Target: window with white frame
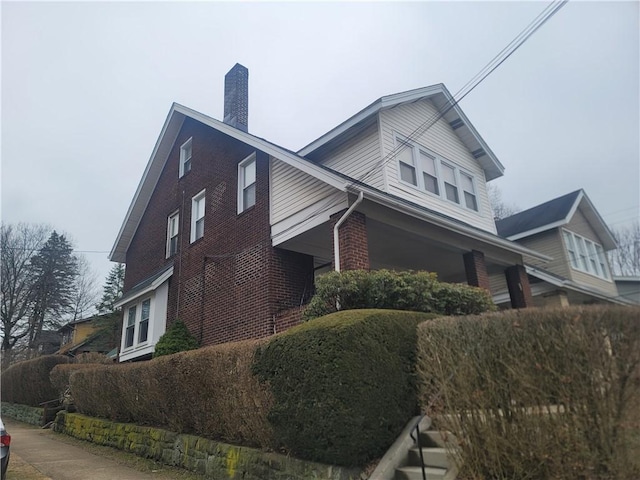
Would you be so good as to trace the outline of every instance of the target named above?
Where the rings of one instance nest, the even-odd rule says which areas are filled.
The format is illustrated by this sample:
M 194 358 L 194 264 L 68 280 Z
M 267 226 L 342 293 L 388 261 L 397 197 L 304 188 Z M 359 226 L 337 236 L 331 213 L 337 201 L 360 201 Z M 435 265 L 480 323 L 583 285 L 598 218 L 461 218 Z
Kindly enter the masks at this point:
M 563 230 L 563 235 L 565 242 L 565 246 L 567 250 L 572 268 L 581 271 L 606 279 L 610 278 L 608 267 L 602 246 L 586 238 L 567 230 Z
M 238 214 L 255 205 L 256 199 L 256 155 L 254 153 L 238 164 Z
M 139 327 L 138 339 L 138 343 L 146 343 L 148 336 L 149 325 L 150 309 L 151 299 L 147 299 L 142 302 L 141 307 L 141 311 Z
M 166 257 L 167 259 L 177 253 L 178 249 L 179 219 L 179 213 L 177 212 L 168 217 L 167 234 Z
M 191 231 L 190 238 L 192 243 L 201 238 L 204 234 L 205 199 L 205 190 L 204 190 L 192 198 L 191 219 Z
M 452 202 L 474 211 L 479 211 L 477 195 L 474 177 L 469 173 L 465 172 L 458 167 L 420 146 L 397 136 L 396 140 L 399 150 L 397 155 L 399 176 L 400 181 L 418 188 L 431 194 L 443 197 Z
M 192 138 L 189 138 L 180 148 L 180 158 L 179 177 L 181 177 L 187 173 L 191 170 L 192 146 Z
M 136 318 L 136 306 L 134 305 L 128 309 L 128 313 L 126 330 L 125 337 L 125 348 L 132 347 L 134 342 L 134 337 Z

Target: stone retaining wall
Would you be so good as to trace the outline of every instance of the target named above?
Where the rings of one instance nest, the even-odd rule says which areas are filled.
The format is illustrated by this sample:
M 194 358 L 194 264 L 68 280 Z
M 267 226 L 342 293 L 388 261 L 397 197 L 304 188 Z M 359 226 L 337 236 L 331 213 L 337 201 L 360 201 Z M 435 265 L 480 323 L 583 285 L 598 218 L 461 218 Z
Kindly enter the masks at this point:
M 195 436 L 179 434 L 156 428 L 117 423 L 73 413 L 59 412 L 54 423 L 54 430 L 77 438 L 127 451 L 148 458 L 152 458 L 167 464 L 181 467 L 204 475 L 208 478 L 221 480 L 240 478 L 244 480 L 266 480 L 271 479 L 290 480 L 356 480 L 362 478 L 359 470 L 350 469 L 303 461 L 279 454 L 246 447 L 235 446 Z

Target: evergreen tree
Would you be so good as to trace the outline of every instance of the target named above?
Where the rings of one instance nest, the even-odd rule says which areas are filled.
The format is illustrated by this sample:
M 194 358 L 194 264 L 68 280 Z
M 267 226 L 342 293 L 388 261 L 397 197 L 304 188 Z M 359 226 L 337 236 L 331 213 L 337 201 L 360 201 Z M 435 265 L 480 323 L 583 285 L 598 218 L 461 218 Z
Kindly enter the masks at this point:
M 112 267 L 106 279 L 106 282 L 103 288 L 103 294 L 100 303 L 95 306 L 100 314 L 105 314 L 112 313 L 119 309 L 114 308 L 114 303 L 122 296 L 124 283 L 125 266 L 121 263 L 118 263 Z
M 36 340 L 41 333 L 47 321 L 53 326 L 58 326 L 62 318 L 72 307 L 78 273 L 78 259 L 73 253 L 72 245 L 66 240 L 65 236 L 53 231 L 47 241 L 38 252 L 30 261 L 33 278 L 33 306 L 30 321 L 29 348 L 33 348 Z

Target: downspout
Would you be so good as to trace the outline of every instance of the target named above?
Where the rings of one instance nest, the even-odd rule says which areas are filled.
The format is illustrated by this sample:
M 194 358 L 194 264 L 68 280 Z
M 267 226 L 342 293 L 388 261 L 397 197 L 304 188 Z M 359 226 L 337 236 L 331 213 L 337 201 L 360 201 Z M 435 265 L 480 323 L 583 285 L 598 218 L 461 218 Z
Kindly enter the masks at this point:
M 339 235 L 339 228 L 350 215 L 353 211 L 363 200 L 363 191 L 361 190 L 356 200 L 336 223 L 333 230 L 334 242 L 334 263 L 336 272 L 340 272 L 340 258 Z

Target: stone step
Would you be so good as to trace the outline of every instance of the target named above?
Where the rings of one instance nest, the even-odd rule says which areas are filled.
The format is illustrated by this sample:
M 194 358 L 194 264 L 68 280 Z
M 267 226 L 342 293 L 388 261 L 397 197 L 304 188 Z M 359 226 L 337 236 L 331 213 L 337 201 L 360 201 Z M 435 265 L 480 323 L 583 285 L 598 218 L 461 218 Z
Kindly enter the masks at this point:
M 421 447 L 437 447 L 444 448 L 448 447 L 453 448 L 457 446 L 458 444 L 456 437 L 452 433 L 446 432 L 442 432 L 435 430 L 429 430 L 420 433 Z
M 430 467 L 435 467 L 447 469 L 452 466 L 447 454 L 447 449 L 440 447 L 426 447 L 421 449 L 424 461 L 424 465 Z M 420 454 L 420 450 L 416 447 L 409 450 L 409 465 L 419 466 L 421 462 Z
M 422 471 L 421 467 L 410 466 L 406 467 L 403 467 L 396 469 L 395 476 L 395 480 L 423 480 Z M 426 476 L 428 480 L 446 480 L 447 469 L 441 468 L 425 467 Z

